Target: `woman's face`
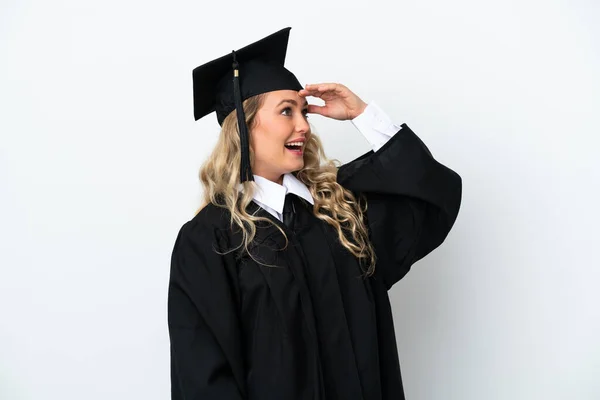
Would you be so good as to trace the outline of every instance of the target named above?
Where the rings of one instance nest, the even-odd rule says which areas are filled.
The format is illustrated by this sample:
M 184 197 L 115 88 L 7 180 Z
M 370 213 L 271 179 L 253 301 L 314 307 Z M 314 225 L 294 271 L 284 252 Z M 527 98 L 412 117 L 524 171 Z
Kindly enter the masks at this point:
M 308 106 L 305 98 L 298 95 L 298 91 L 290 90 L 280 90 L 266 93 L 262 106 L 257 112 L 254 126 L 251 132 L 251 142 L 254 155 L 253 173 L 281 184 L 283 174 L 299 170 L 304 166 L 303 151 L 305 142 L 310 134 L 310 127 L 307 120 L 307 112 Z M 289 145 L 295 143 L 296 146 Z

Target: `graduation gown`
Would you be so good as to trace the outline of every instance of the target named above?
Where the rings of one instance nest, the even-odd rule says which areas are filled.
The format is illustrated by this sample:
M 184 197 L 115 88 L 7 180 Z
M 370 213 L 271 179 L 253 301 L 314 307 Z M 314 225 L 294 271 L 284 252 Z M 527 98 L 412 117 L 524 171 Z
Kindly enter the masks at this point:
M 367 224 L 377 258 L 375 274 L 365 280 L 357 259 L 342 246 L 333 227 L 314 216 L 310 205 L 300 198 L 295 199 L 297 216 L 293 232 L 254 202 L 248 209 L 269 218 L 285 230 L 290 242 L 287 248 L 280 232 L 272 224 L 260 223 L 250 253 L 268 267 L 237 251 L 227 252 L 241 243 L 240 232 L 230 228 L 228 210 L 209 204 L 179 230 L 173 251 L 168 297 L 168 320 L 171 345 L 171 373 L 172 399 L 331 400 L 398 400 L 404 397 L 391 309 L 387 291 L 408 272 L 412 265 L 443 243 L 456 219 L 461 204 L 461 176 L 435 160 L 429 150 L 407 125 L 403 126 L 378 152 L 371 151 L 339 168 L 337 178 L 339 183 L 356 194 L 365 194 L 368 203 Z

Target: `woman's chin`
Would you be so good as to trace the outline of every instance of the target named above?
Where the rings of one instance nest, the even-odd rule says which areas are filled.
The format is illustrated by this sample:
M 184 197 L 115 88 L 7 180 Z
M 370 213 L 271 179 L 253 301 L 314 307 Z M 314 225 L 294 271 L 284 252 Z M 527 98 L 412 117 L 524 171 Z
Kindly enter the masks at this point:
M 289 168 L 286 169 L 287 172 L 285 173 L 290 173 L 299 171 L 300 170 L 304 167 L 304 163 L 302 162 L 303 163 L 298 163 L 295 165 L 290 165 Z

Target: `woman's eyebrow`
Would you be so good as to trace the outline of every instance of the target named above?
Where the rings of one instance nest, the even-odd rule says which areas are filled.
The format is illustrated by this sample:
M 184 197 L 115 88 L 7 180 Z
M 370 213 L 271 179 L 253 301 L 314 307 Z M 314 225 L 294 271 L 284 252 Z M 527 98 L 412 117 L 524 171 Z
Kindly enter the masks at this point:
M 295 101 L 297 100 L 289 99 L 283 99 L 277 106 L 277 107 L 282 104 L 282 103 L 287 102 L 294 104 L 296 106 L 299 104 Z M 308 103 L 305 99 L 304 106 L 305 107 L 309 106 L 308 105 Z

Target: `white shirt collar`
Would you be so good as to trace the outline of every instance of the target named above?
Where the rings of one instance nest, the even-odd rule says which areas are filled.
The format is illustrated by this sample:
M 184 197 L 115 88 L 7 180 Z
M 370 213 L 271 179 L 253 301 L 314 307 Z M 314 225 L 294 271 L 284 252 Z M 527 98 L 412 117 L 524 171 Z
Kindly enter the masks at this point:
M 299 180 L 291 173 L 286 173 L 283 177 L 283 184 L 281 185 L 258 175 L 254 175 L 254 181 L 256 185 L 256 189 L 253 198 L 259 202 L 273 209 L 279 213 L 282 214 L 286 193 L 293 193 L 314 205 L 314 200 L 306 185 Z

